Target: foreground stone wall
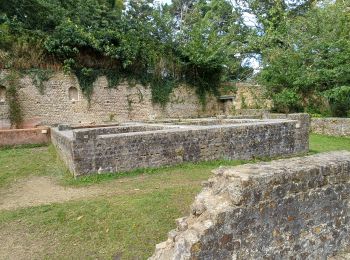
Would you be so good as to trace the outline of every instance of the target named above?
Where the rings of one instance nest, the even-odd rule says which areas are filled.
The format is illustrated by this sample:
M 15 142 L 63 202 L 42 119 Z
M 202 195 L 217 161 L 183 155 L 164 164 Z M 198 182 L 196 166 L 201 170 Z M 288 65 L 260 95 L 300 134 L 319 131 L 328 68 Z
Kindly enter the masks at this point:
M 350 118 L 312 118 L 311 123 L 311 131 L 314 133 L 327 135 L 334 136 L 350 136 Z
M 208 94 L 207 101 L 208 101 L 204 110 L 193 88 L 182 86 L 175 89 L 171 94 L 169 103 L 164 107 L 152 103 L 151 89 L 142 85 L 130 86 L 126 83 L 121 84 L 114 88 L 108 88 L 108 83 L 106 77 L 100 77 L 94 84 L 92 99 L 90 105 L 81 91 L 76 77 L 71 75 L 66 75 L 61 72 L 56 72 L 49 81 L 45 83 L 45 89 L 42 95 L 33 83 L 31 77 L 27 76 L 23 77 L 20 81 L 19 95 L 21 107 L 23 112 L 24 120 L 35 124 L 50 125 L 64 123 L 100 123 L 109 121 L 120 122 L 134 120 L 151 120 L 156 118 L 173 117 L 193 117 L 213 115 L 221 113 L 216 97 Z M 8 105 L 5 99 L 5 102 L 0 102 L 0 127 L 8 127 Z M 6 77 L 6 71 L 0 71 L 0 79 Z M 77 91 L 76 96 L 69 94 L 72 87 Z M 6 85 L 4 80 L 2 84 Z
M 52 139 L 72 172 L 76 176 L 99 173 L 128 171 L 139 168 L 156 167 L 166 165 L 173 165 L 185 162 L 191 162 L 221 159 L 249 159 L 257 157 L 270 157 L 304 153 L 308 151 L 308 128 L 302 138 L 307 138 L 304 145 L 300 143 L 305 139 L 299 139 L 302 129 L 298 120 L 280 119 L 271 120 L 225 119 L 220 120 L 210 119 L 197 119 L 195 120 L 185 120 L 180 122 L 149 124 L 144 123 L 124 124 L 116 126 L 76 129 L 66 129 L 52 128 Z
M 157 245 L 151 260 L 202 259 L 325 259 L 350 245 L 350 152 L 340 151 L 304 157 L 273 161 L 268 163 L 249 164 L 230 168 L 220 168 L 214 172 L 215 176 L 205 183 L 205 187 L 196 198 L 191 210 L 191 215 L 177 220 L 177 229 L 170 232 L 167 241 Z

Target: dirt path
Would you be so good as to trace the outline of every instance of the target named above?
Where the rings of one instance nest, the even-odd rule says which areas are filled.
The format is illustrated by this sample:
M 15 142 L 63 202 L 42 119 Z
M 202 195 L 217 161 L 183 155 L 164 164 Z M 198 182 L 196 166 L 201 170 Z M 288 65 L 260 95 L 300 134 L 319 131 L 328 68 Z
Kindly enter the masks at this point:
M 185 184 L 177 181 L 176 179 L 169 179 L 165 181 L 161 179 L 150 178 L 150 176 L 145 175 L 141 175 L 137 177 L 127 178 L 123 178 L 123 180 L 114 180 L 99 184 L 83 187 L 68 187 L 58 184 L 57 179 L 46 176 L 30 176 L 32 177 L 22 179 L 16 182 L 8 189 L 0 190 L 0 210 L 13 210 L 23 208 L 49 204 L 54 203 L 60 203 L 73 200 L 77 200 L 91 198 L 99 196 L 107 196 L 121 194 L 131 194 L 154 191 L 159 189 L 159 187 L 167 187 L 167 188 L 192 184 L 199 184 L 201 180 L 185 180 Z
M 103 194 L 113 193 L 110 191 L 98 186 L 85 187 L 79 188 L 65 187 L 57 184 L 54 179 L 47 177 L 41 177 L 35 176 L 29 178 L 23 179 L 13 185 L 8 189 L 0 192 L 0 210 L 10 210 L 19 208 L 28 207 L 66 201 L 84 198 L 94 197 Z

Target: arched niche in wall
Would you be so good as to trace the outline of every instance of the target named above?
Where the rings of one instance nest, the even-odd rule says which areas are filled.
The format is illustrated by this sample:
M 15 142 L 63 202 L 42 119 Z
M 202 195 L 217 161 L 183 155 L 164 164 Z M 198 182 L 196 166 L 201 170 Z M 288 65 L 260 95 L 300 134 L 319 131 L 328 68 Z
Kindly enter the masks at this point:
M 70 87 L 68 90 L 69 100 L 75 102 L 73 101 L 77 101 L 79 100 L 79 96 L 78 89 L 75 87 Z
M 6 98 L 6 89 L 5 87 L 0 85 L 0 101 L 1 103 L 5 102 Z

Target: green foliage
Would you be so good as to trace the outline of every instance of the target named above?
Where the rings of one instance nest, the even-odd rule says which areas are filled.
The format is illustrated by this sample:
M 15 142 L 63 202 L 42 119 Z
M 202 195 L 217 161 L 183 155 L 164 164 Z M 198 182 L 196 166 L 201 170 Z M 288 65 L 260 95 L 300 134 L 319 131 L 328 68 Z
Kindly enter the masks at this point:
M 110 70 L 105 70 L 103 74 L 106 76 L 108 83 L 108 87 L 111 88 L 116 88 L 120 82 L 121 80 L 121 76 L 119 72 Z
M 241 94 L 241 108 L 243 109 L 247 109 L 248 107 L 247 102 L 246 104 L 246 99 L 243 94 L 242 96 Z
M 52 76 L 53 72 L 52 70 L 35 69 L 31 69 L 29 72 L 31 76 L 33 83 L 38 89 L 40 93 L 40 94 L 44 94 L 45 88 L 45 87 L 44 83 L 48 81 Z
M 290 15 L 290 11 L 286 10 L 286 14 L 282 22 L 278 24 L 276 28 L 265 33 L 261 38 L 261 42 L 265 44 L 262 51 L 264 67 L 260 76 L 260 81 L 263 85 L 267 85 L 271 91 L 272 95 L 277 95 L 278 102 L 281 99 L 279 93 L 287 98 L 289 93 L 291 100 L 288 106 L 297 107 L 301 104 L 307 108 L 314 98 L 315 93 L 319 95 L 326 91 L 331 91 L 325 93 L 334 93 L 332 89 L 350 85 L 350 18 L 348 10 L 350 6 L 348 1 L 336 1 L 335 3 L 325 2 L 319 5 L 312 5 L 305 13 L 305 11 L 298 15 Z M 334 116 L 346 115 L 346 110 L 342 112 L 340 110 L 345 109 L 347 102 L 333 96 L 331 104 L 332 108 L 331 111 Z M 319 108 L 312 107 L 311 110 L 322 110 L 323 103 L 319 103 Z M 292 91 L 298 93 L 299 97 L 292 95 Z M 299 99 L 299 105 L 297 103 L 295 99 Z M 340 101 L 342 104 L 335 104 Z
M 225 76 L 235 74 L 241 69 L 242 56 L 234 55 L 242 50 L 242 44 L 245 33 L 244 26 L 240 21 L 241 14 L 234 9 L 230 2 L 223 0 L 213 0 L 211 1 L 200 1 L 192 5 L 191 11 L 186 14 L 183 19 L 181 29 L 177 36 L 178 46 L 178 51 L 180 54 L 180 61 L 183 65 L 183 72 L 187 83 L 195 87 L 202 103 L 205 103 L 206 93 L 218 94 L 218 89 Z
M 169 99 L 169 97 L 175 86 L 176 81 L 172 80 L 159 78 L 161 79 L 154 79 L 151 83 L 152 100 L 154 103 L 158 103 L 164 106 L 168 103 Z
M 0 57 L 1 61 L 11 60 L 7 67 L 24 69 L 45 68 L 44 61 L 50 61 L 52 67 L 56 68 L 58 63 L 65 72 L 72 72 L 76 74 L 84 94 L 91 100 L 93 81 L 99 76 L 104 75 L 108 77 L 109 87 L 114 87 L 123 79 L 133 84 L 138 83 L 152 86 L 153 101 L 164 105 L 176 84 L 186 83 L 195 87 L 201 101 L 205 102 L 206 92 L 218 93 L 217 89 L 223 80 L 238 78 L 241 73 L 247 73 L 240 65 L 244 55 L 239 57 L 234 55 L 241 50 L 246 29 L 241 20 L 241 14 L 226 0 L 175 2 L 173 6 L 158 7 L 152 0 L 130 1 L 124 2 L 120 0 L 79 0 L 75 1 L 35 0 L 21 0 L 15 3 L 2 1 L 1 7 L 0 32 L 1 30 Z M 41 80 L 37 80 L 37 84 L 41 87 Z M 36 46 L 33 50 L 27 46 Z M 30 58 L 23 59 L 24 55 Z
M 329 101 L 332 112 L 333 115 L 341 117 L 350 117 L 350 86 L 342 86 L 340 87 L 332 88 L 324 93 L 325 96 L 328 100 Z
M 21 127 L 23 121 L 23 117 L 21 107 L 19 100 L 17 88 L 19 84 L 18 82 L 19 78 L 18 74 L 15 72 L 10 72 L 6 79 L 8 84 L 8 87 L 6 92 L 8 105 L 9 105 L 9 116 L 10 122 L 12 127 L 19 128 Z
M 115 88 L 122 79 L 123 77 L 120 72 L 111 70 L 101 69 L 96 69 L 88 68 L 82 67 L 84 68 L 78 68 L 73 71 L 77 78 L 81 89 L 83 93 L 87 98 L 90 103 L 93 92 L 93 85 L 97 78 L 101 76 L 106 76 L 108 83 L 108 87 L 111 88 Z
M 277 93 L 272 96 L 273 99 L 274 109 L 277 112 L 286 113 L 299 112 L 303 109 L 302 108 L 300 101 L 300 95 L 299 95 L 293 90 L 285 88 L 281 92 Z
M 76 69 L 74 72 L 77 78 L 81 89 L 83 93 L 84 94 L 85 94 L 89 102 L 91 101 L 91 97 L 93 92 L 93 84 L 96 80 L 100 74 L 100 71 L 91 69 L 92 68 L 82 68 L 80 69 Z

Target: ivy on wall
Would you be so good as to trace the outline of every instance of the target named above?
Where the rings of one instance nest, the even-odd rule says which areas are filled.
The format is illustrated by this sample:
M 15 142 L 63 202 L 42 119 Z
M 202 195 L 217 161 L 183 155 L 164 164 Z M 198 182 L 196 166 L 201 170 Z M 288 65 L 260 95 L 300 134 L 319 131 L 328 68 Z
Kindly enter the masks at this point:
M 16 72 L 12 71 L 11 70 L 9 74 L 6 78 L 7 84 L 8 82 L 8 87 L 6 91 L 7 100 L 9 107 L 9 117 L 11 125 L 11 127 L 18 128 L 20 128 L 23 122 L 23 116 L 21 106 L 19 100 L 18 94 L 19 78 L 19 74 Z
M 44 94 L 45 88 L 45 84 L 52 76 L 54 71 L 53 70 L 49 70 L 36 68 L 35 69 L 31 69 L 27 72 L 31 77 L 33 83 L 37 88 L 38 89 L 40 94 Z

